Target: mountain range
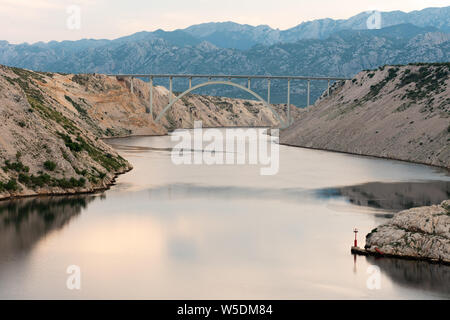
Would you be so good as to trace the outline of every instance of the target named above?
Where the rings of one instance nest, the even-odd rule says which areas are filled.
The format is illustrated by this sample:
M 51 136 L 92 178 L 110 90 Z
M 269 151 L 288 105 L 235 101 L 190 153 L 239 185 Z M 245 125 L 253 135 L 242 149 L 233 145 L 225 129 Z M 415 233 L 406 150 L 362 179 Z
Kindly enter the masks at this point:
M 273 29 L 266 25 L 255 26 L 237 24 L 232 22 L 214 23 L 207 23 L 191 26 L 183 30 L 181 30 L 198 39 L 207 41 L 219 47 L 226 48 L 233 48 L 245 50 L 257 44 L 272 45 L 278 43 L 289 43 L 307 39 L 325 39 L 334 33 L 344 30 L 360 30 L 367 29 L 367 21 L 374 11 L 366 11 L 347 19 L 336 20 L 328 18 L 304 22 L 292 28 L 285 30 Z M 422 27 L 427 27 L 432 26 L 444 32 L 450 32 L 450 7 L 442 8 L 429 8 L 418 11 L 407 13 L 401 11 L 385 12 L 381 13 L 380 26 L 382 28 L 400 24 L 410 24 Z
M 0 41 L 0 64 L 44 71 L 72 73 L 158 73 L 298 75 L 350 77 L 362 70 L 376 68 L 385 64 L 405 64 L 413 62 L 445 62 L 450 60 L 450 7 L 426 9 L 407 13 L 399 11 L 381 13 L 380 29 L 367 29 L 367 21 L 374 12 L 364 12 L 345 20 L 323 19 L 305 22 L 287 30 L 272 29 L 268 26 L 257 26 L 243 25 L 231 22 L 198 24 L 181 30 L 169 31 L 140 32 L 113 40 L 95 39 L 27 44 L 11 44 L 6 41 Z M 292 102 L 300 107 L 305 104 L 306 85 L 303 81 L 292 85 Z M 272 102 L 285 103 L 286 83 L 273 83 Z M 205 88 L 202 92 L 242 98 L 247 98 L 244 94 L 228 88 Z M 312 99 L 319 97 L 326 86 L 325 83 L 312 82 Z M 255 81 L 252 89 L 261 94 L 265 94 L 265 81 Z M 174 90 L 183 90 L 187 85 L 182 82 L 174 82 Z

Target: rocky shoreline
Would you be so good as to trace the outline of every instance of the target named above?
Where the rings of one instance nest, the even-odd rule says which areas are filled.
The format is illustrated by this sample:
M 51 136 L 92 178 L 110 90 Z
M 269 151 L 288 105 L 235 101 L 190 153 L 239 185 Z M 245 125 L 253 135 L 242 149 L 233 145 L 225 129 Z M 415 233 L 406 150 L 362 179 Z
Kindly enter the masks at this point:
M 384 224 L 371 231 L 366 237 L 366 244 L 364 249 L 357 247 L 352 247 L 352 253 L 356 254 L 392 257 L 406 259 L 422 260 L 435 263 L 450 265 L 450 200 L 445 200 L 440 205 L 436 205 L 414 208 L 398 212 L 394 217 Z
M 5 201 L 23 198 L 39 197 L 44 196 L 44 197 L 57 196 L 67 196 L 74 195 L 91 194 L 108 190 L 115 185 L 116 179 L 121 175 L 131 171 L 134 168 L 130 164 L 126 167 L 122 168 L 113 174 L 112 178 L 106 177 L 99 185 L 88 188 L 75 188 L 71 189 L 55 188 L 44 188 L 36 191 L 32 190 L 25 193 L 18 192 L 14 193 L 6 193 L 0 194 L 0 202 Z
M 398 161 L 412 164 L 423 165 L 427 166 L 441 169 L 445 169 L 450 172 L 450 165 L 431 164 L 424 161 L 409 160 L 398 158 L 394 156 L 389 156 L 375 155 L 363 153 L 357 153 L 348 151 L 344 151 L 330 148 L 324 148 L 305 146 L 298 145 L 284 142 L 280 142 L 280 146 L 281 145 L 292 147 L 301 148 L 320 151 L 325 151 L 338 153 L 356 156 L 387 160 Z

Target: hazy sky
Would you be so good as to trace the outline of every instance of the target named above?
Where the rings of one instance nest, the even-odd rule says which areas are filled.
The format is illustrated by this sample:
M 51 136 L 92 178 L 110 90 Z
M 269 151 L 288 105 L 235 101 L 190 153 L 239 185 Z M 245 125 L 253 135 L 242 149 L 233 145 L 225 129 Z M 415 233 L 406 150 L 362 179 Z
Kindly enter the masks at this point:
M 6 40 L 12 43 L 31 42 L 55 40 L 74 40 L 84 38 L 115 38 L 143 30 L 152 31 L 157 29 L 172 30 L 203 22 L 220 21 L 231 21 L 253 25 L 266 24 L 274 28 L 287 29 L 305 21 L 321 18 L 346 18 L 366 10 L 390 11 L 395 10 L 409 11 L 422 9 L 428 7 L 441 7 L 450 5 L 450 0 L 341 0 L 238 0 L 85 0 L 0 0 L 0 40 Z M 79 29 L 77 27 L 76 8 L 81 8 Z M 73 12 L 71 5 L 78 5 Z

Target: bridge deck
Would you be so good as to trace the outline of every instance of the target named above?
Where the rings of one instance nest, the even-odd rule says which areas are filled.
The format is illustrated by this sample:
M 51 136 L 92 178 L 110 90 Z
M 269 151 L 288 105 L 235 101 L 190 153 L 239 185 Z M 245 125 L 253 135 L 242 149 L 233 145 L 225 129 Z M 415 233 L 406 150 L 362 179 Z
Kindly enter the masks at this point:
M 306 76 L 291 76 L 253 75 L 219 75 L 197 74 L 108 74 L 108 76 L 126 77 L 147 78 L 198 78 L 225 79 L 223 78 L 230 79 L 269 79 L 302 80 L 321 80 L 328 81 L 326 80 L 336 81 L 345 80 L 349 80 L 349 78 L 339 77 L 328 77 Z

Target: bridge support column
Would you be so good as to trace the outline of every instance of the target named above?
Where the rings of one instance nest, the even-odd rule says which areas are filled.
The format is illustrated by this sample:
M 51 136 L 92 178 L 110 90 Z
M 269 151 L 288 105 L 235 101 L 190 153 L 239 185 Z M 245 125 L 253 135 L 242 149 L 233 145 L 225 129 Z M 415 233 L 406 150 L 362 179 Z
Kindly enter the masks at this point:
M 250 91 L 251 87 L 251 80 L 252 79 L 248 78 L 248 88 Z
M 193 88 L 192 87 L 192 77 L 190 77 L 189 80 L 189 89 Z
M 327 94 L 329 98 L 330 95 L 330 80 L 328 79 Z
M 134 84 L 133 77 L 131 77 L 130 80 L 130 90 L 133 95 L 134 92 Z
M 153 77 L 150 77 L 149 80 L 149 108 L 146 108 L 146 113 L 150 113 L 152 120 L 153 118 Z
M 287 126 L 291 125 L 290 124 L 290 120 L 291 122 L 290 117 L 290 87 L 291 79 L 288 79 L 288 87 L 287 91 L 288 89 L 287 98 Z
M 270 103 L 270 95 L 271 85 L 271 81 L 269 77 L 268 82 L 268 88 L 267 101 L 269 105 Z
M 310 105 L 310 81 L 308 78 L 307 83 L 307 107 L 311 106 Z
M 172 101 L 173 84 L 173 79 L 171 76 L 169 79 L 169 103 L 173 102 Z

